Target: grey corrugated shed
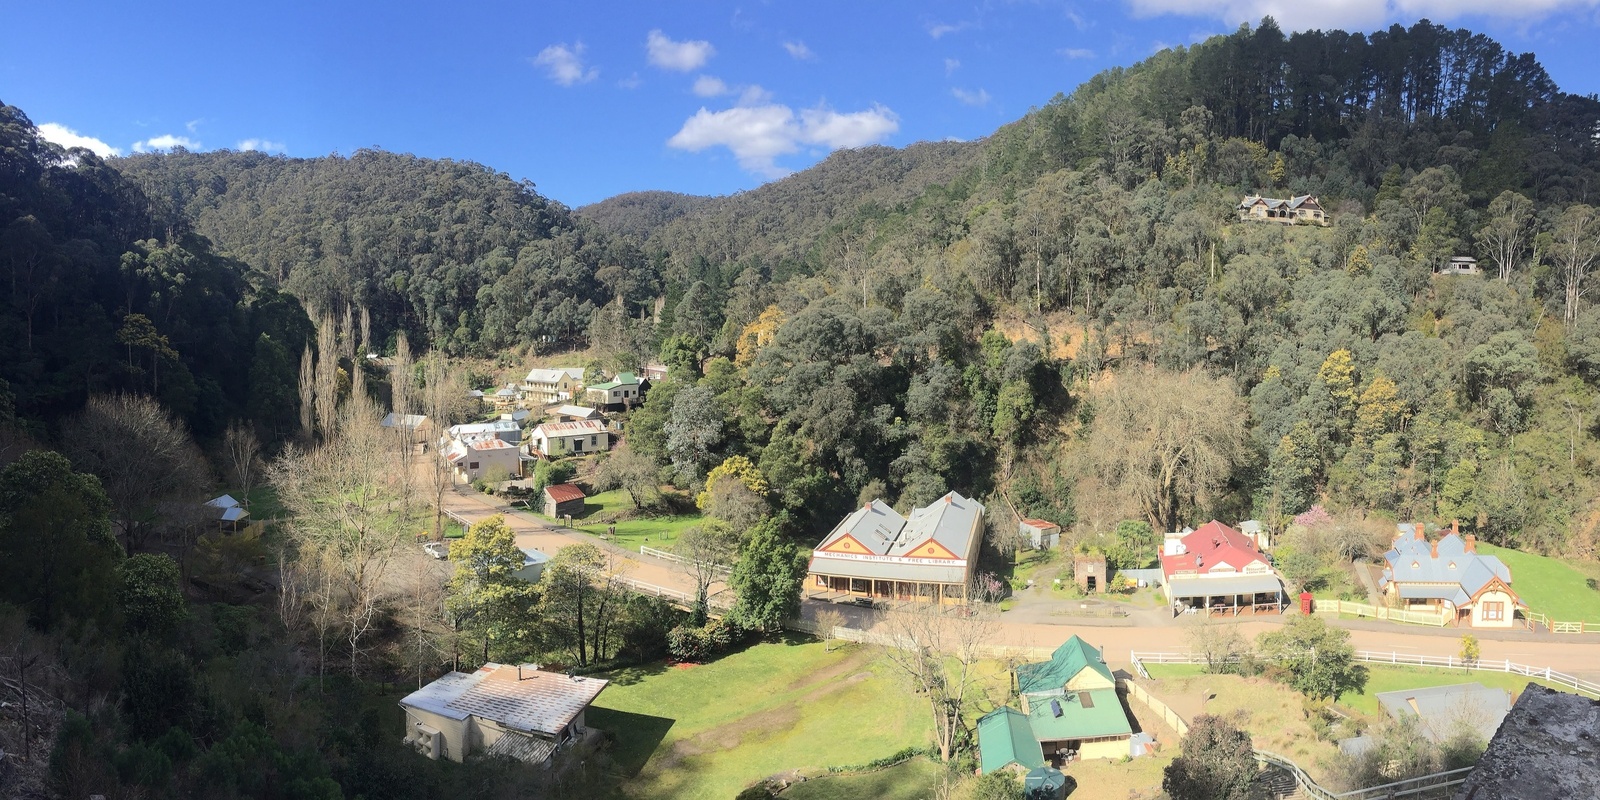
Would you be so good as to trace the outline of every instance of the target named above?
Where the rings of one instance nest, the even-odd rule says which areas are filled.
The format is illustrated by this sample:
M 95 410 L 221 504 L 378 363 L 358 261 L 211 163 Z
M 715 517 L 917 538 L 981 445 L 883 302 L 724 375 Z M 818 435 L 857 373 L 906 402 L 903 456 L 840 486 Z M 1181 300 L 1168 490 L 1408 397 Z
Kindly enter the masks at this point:
M 1511 708 L 1510 694 L 1504 690 L 1488 688 L 1477 682 L 1378 693 L 1375 697 L 1391 717 L 1412 715 L 1421 719 L 1423 732 L 1434 742 L 1442 742 L 1456 733 L 1460 725 L 1470 726 L 1485 742 L 1492 737 Z
M 591 677 L 572 677 L 523 667 L 519 680 L 517 666 L 490 663 L 472 673 L 452 672 L 403 698 L 400 704 L 459 720 L 469 715 L 490 720 L 512 729 L 556 736 L 582 712 L 606 686 L 609 681 Z

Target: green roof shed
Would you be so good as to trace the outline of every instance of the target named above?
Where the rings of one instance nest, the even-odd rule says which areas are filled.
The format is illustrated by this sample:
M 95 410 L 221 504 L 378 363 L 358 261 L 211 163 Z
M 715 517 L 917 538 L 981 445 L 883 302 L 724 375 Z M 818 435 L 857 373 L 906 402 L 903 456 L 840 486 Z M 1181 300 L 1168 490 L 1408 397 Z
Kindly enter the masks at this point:
M 1008 707 L 1002 707 L 983 716 L 978 722 L 977 729 L 981 772 L 986 775 L 1015 763 L 1026 770 L 1033 770 L 1045 765 L 1041 746 L 1030 727 L 1027 715 Z
M 1115 679 L 1111 671 L 1101 658 L 1099 651 L 1075 634 L 1054 651 L 1049 661 L 1018 666 L 1016 670 L 1019 693 L 1024 694 L 1062 690 L 1068 682 L 1086 668 L 1092 670 L 1104 678 L 1107 684 L 1115 687 Z

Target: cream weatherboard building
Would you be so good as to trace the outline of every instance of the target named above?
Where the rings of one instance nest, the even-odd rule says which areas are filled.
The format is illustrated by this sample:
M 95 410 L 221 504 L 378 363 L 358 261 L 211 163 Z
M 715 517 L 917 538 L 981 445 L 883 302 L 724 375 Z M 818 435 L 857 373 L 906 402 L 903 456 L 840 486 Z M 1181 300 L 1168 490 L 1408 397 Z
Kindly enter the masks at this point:
M 577 396 L 582 386 L 584 370 L 580 368 L 545 369 L 535 368 L 526 375 L 521 388 L 525 398 L 532 401 L 545 404 L 569 401 Z
M 953 491 L 926 507 L 915 509 L 905 518 L 882 500 L 873 500 L 844 519 L 813 551 L 809 569 L 812 590 L 888 600 L 918 600 L 942 603 L 965 603 L 977 557 L 984 517 L 984 505 Z
M 980 771 L 988 773 L 1003 769 L 1029 770 L 1073 760 L 1123 758 L 1133 755 L 1133 729 L 1118 694 L 1116 678 L 1097 650 L 1075 634 L 1053 652 L 1050 660 L 1016 667 L 1015 676 L 1021 709 L 1002 707 L 982 717 L 978 724 Z
M 609 682 L 603 679 L 546 672 L 534 666 L 503 665 L 490 662 L 470 673 L 451 672 L 400 700 L 405 715 L 404 743 L 433 759 L 443 758 L 459 762 L 474 754 L 500 755 L 535 764 L 546 764 L 559 749 L 583 740 L 589 732 L 585 724 L 585 711 Z
M 610 434 L 603 422 L 590 420 L 544 423 L 534 428 L 529 434 L 529 445 L 530 449 L 548 458 L 557 458 L 594 452 L 604 452 L 610 449 Z

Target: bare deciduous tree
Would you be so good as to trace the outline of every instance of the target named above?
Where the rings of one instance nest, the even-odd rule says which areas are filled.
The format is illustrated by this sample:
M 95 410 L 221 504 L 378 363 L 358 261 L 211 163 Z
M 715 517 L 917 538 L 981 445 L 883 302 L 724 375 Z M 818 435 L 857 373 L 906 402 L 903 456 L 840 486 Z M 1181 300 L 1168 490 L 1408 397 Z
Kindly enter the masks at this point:
M 659 498 L 659 484 L 657 480 L 657 465 L 650 459 L 625 445 L 606 457 L 599 467 L 597 479 L 603 483 L 627 492 L 635 507 L 641 509 L 654 505 Z
M 166 522 L 178 518 L 183 507 L 193 507 L 210 480 L 205 460 L 184 427 L 153 398 L 133 395 L 104 395 L 91 397 L 84 410 L 63 426 L 64 447 L 76 468 L 99 476 L 111 501 L 119 530 L 130 553 L 142 549 L 151 533 L 163 533 Z
M 730 528 L 714 522 L 686 529 L 680 536 L 673 552 L 684 559 L 679 566 L 694 580 L 696 589 L 694 612 L 697 624 L 703 624 L 709 610 L 708 604 L 709 588 L 720 578 L 726 578 L 729 565 L 737 552 L 738 537 Z
M 429 417 L 432 432 L 440 432 L 453 423 L 466 396 L 465 384 L 441 354 L 433 353 L 428 357 L 424 369 L 424 382 L 420 392 L 420 399 L 424 414 Z M 443 539 L 444 527 L 443 495 L 454 483 L 451 465 L 436 453 L 426 460 L 428 465 L 427 478 L 434 510 L 433 536 L 436 541 Z
M 333 436 L 337 419 L 338 397 L 338 370 L 337 324 L 331 315 L 324 315 L 319 321 L 317 327 L 318 341 L 317 345 L 315 407 L 318 428 L 325 441 Z
M 302 436 L 308 441 L 314 437 L 315 429 L 315 403 L 316 369 L 315 356 L 308 341 L 303 353 L 299 367 L 298 393 L 299 397 L 299 418 Z
M 1093 432 L 1090 446 L 1098 471 L 1110 489 L 1135 498 L 1148 521 L 1159 530 L 1175 530 L 1186 508 L 1207 502 L 1225 483 L 1244 449 L 1246 411 L 1233 384 L 1196 370 L 1182 373 L 1144 368 L 1116 376 L 1095 391 Z
M 239 499 L 248 507 L 250 493 L 261 472 L 261 447 L 253 427 L 247 423 L 236 421 L 227 426 L 224 437 L 224 449 L 227 456 L 231 480 L 243 496 Z
M 817 612 L 816 621 L 819 628 L 818 635 L 824 641 L 825 651 L 831 652 L 833 648 L 833 643 L 837 638 L 838 629 L 844 625 L 846 621 L 842 612 L 837 609 L 830 607 Z
M 388 593 L 387 571 L 416 521 L 406 517 L 413 505 L 403 496 L 408 485 L 393 467 L 388 437 L 375 418 L 371 405 L 357 400 L 346 406 L 335 435 L 314 450 L 306 451 L 291 447 L 272 465 L 270 477 L 284 506 L 291 512 L 288 530 L 296 558 L 301 567 L 319 573 L 332 588 L 323 602 L 339 609 L 350 654 L 351 674 L 358 674 L 364 642 Z
M 891 643 L 883 650 L 885 661 L 904 677 L 928 702 L 934 725 L 936 742 L 942 759 L 947 761 L 953 756 L 956 744 L 965 733 L 965 720 L 973 696 L 982 691 L 980 657 L 996 630 L 997 614 L 989 604 L 976 603 L 949 611 L 931 603 L 913 603 L 900 609 L 886 612 L 874 630 L 887 634 Z
M 1250 643 L 1238 630 L 1236 625 L 1218 621 L 1206 614 L 1193 617 L 1187 622 L 1188 627 L 1187 636 L 1192 652 L 1201 655 L 1204 660 L 1205 671 L 1211 673 L 1225 673 L 1240 658 L 1250 651 Z

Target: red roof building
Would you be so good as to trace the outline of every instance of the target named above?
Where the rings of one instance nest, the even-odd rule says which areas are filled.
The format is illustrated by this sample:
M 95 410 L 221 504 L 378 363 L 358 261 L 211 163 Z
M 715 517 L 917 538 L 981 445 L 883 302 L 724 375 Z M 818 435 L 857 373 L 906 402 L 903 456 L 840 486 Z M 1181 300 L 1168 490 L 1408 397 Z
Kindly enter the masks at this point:
M 581 516 L 584 510 L 584 503 L 586 496 L 582 489 L 572 483 L 548 485 L 543 491 L 543 506 L 545 515 L 554 518 L 570 515 Z
M 1169 538 L 1163 548 L 1161 567 L 1169 600 L 1179 603 L 1215 606 L 1224 599 L 1236 608 L 1241 605 L 1256 607 L 1269 603 L 1281 608 L 1281 581 L 1266 556 L 1257 549 L 1254 539 L 1229 526 L 1214 520 L 1179 538 Z

